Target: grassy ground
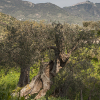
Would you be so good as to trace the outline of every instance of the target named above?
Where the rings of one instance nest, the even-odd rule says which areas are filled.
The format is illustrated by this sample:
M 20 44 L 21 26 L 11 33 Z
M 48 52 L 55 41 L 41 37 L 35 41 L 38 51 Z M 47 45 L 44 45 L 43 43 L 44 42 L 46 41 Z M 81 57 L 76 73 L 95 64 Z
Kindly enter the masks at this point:
M 10 69 L 10 70 L 7 74 L 6 76 L 5 74 L 5 70 L 3 69 L 1 69 L 0 74 L 0 100 L 10 100 L 11 98 L 10 93 L 11 95 L 12 90 L 14 90 L 16 88 L 18 81 L 20 73 L 19 72 L 14 70 L 15 69 Z
M 14 68 L 10 69 L 7 74 L 6 76 L 5 74 L 6 70 L 4 69 L 6 68 L 0 70 L 0 100 L 25 100 L 22 96 L 22 98 L 14 97 L 11 96 L 12 90 L 13 92 L 16 87 L 19 79 L 20 73 L 20 69 L 15 70 Z M 37 68 L 34 70 L 33 71 L 31 67 L 30 75 L 30 79 L 32 79 L 32 77 L 36 75 L 38 71 L 38 68 Z M 67 100 L 63 98 L 58 98 L 50 97 L 47 99 L 52 100 Z M 46 98 L 44 97 L 40 99 L 38 100 L 46 100 Z M 32 100 L 33 98 L 33 96 L 32 96 L 28 99 L 27 100 Z
M 11 94 L 16 87 L 19 79 L 20 73 L 20 68 L 14 69 L 16 68 L 12 68 L 6 73 L 8 74 L 5 74 L 6 70 L 5 69 L 7 68 L 2 68 L 0 71 L 0 100 L 25 100 L 22 96 L 22 98 L 14 97 L 12 97 Z M 31 67 L 30 75 L 30 79 L 31 79 L 37 74 L 39 69 L 38 68 L 38 67 L 34 69 L 34 68 Z M 94 76 L 98 79 L 100 79 L 100 75 L 99 77 L 100 74 L 97 74 L 97 70 L 100 64 L 100 62 L 96 63 L 94 63 L 95 65 L 95 69 L 96 73 L 95 71 L 96 74 L 91 75 Z M 67 100 L 67 98 L 58 98 L 50 97 L 47 99 L 52 100 Z M 28 99 L 27 100 L 31 100 L 35 97 L 32 96 Z M 44 97 L 40 99 L 38 100 L 46 100 L 46 98 Z

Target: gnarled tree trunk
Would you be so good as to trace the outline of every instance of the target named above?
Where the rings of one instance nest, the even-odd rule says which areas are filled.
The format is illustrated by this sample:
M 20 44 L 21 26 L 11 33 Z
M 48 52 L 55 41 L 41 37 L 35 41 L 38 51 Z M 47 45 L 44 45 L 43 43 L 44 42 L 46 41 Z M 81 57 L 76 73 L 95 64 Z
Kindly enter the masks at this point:
M 35 76 L 30 83 L 31 84 L 28 84 L 24 87 L 22 88 L 20 92 L 20 96 L 24 96 L 27 100 L 29 94 L 31 95 L 37 93 L 39 94 L 35 97 L 35 99 L 39 99 L 40 98 L 46 94 L 47 90 L 49 90 L 51 86 L 52 83 L 53 85 L 53 83 L 52 79 L 56 76 L 56 72 L 57 74 L 61 68 L 65 66 L 65 65 L 68 61 L 72 52 L 75 50 L 78 44 L 76 46 L 72 48 L 72 50 L 68 53 L 67 54 L 67 55 L 62 53 L 58 48 L 54 47 L 49 47 L 49 49 L 53 49 L 55 53 L 55 59 L 54 61 L 50 61 L 49 63 L 41 65 L 40 67 L 40 71 L 39 71 L 38 75 Z
M 49 64 L 44 64 L 44 67 L 43 64 L 40 68 L 40 70 L 37 76 L 34 77 L 30 83 L 30 84 L 27 85 L 23 88 L 22 89 L 20 92 L 20 96 L 25 96 L 27 99 L 28 95 L 29 94 L 31 94 L 29 95 L 37 93 L 39 94 L 34 98 L 37 99 L 38 99 L 46 94 L 47 90 L 49 90 L 52 83 L 51 79 L 54 77 L 50 72 L 52 71 L 54 64 L 54 62 L 52 61 L 50 61 Z
M 44 64 L 44 65 L 40 67 L 40 70 L 37 76 L 34 77 L 30 83 L 30 84 L 27 85 L 23 88 L 22 89 L 20 92 L 20 96 L 25 96 L 25 98 L 27 98 L 29 93 L 31 95 L 37 93 L 39 94 L 35 97 L 35 99 L 39 99 L 40 98 L 46 94 L 47 90 L 49 90 L 51 86 L 52 83 L 53 85 L 53 83 L 52 79 L 56 76 L 56 72 L 57 74 L 62 67 L 60 66 L 64 64 L 61 64 L 61 62 L 59 58 L 58 57 L 54 60 L 56 61 L 50 61 L 49 64 Z

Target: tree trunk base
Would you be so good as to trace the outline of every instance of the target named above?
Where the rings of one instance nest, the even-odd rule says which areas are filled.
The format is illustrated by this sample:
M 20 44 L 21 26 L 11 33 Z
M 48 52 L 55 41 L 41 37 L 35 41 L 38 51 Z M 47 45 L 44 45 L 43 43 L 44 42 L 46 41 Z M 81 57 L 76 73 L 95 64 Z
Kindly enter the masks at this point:
M 55 76 L 58 71 L 59 73 L 59 69 L 61 69 L 60 63 L 59 59 L 56 59 L 55 62 L 51 61 L 50 60 L 49 64 L 46 64 L 40 67 L 40 71 L 39 71 L 38 75 L 35 76 L 30 83 L 31 84 L 28 84 L 20 90 L 20 96 L 23 97 L 24 96 L 26 100 L 29 96 L 30 95 L 37 93 L 38 93 L 36 97 L 35 96 L 34 100 L 37 99 L 41 98 L 41 97 L 46 95 L 46 93 L 50 88 L 53 83 L 54 82 L 50 79 L 53 79 Z
M 40 67 L 40 70 L 37 76 L 34 77 L 30 83 L 31 84 L 28 84 L 24 87 L 22 88 L 20 92 L 20 96 L 23 97 L 24 95 L 25 99 L 27 99 L 29 94 L 31 95 L 37 93 L 39 94 L 33 99 L 38 99 L 42 97 L 43 95 L 44 97 L 47 91 L 48 90 L 49 90 L 52 83 L 54 83 L 50 80 L 54 77 L 51 72 L 52 71 L 54 66 L 54 62 L 52 61 L 50 61 L 49 64 L 45 64 L 45 65 Z
M 28 84 L 29 82 L 29 73 L 30 67 L 29 66 L 23 67 L 22 65 L 21 70 L 21 72 L 18 84 L 18 87 L 22 87 Z

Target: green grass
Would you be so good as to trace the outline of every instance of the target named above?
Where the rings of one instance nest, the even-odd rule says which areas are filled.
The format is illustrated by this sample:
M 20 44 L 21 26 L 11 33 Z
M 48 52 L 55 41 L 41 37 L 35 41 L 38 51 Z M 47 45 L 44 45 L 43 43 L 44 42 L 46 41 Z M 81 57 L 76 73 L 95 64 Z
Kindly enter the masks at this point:
M 22 96 L 21 98 L 16 97 L 12 97 L 11 94 L 13 90 L 16 90 L 14 89 L 18 86 L 17 85 L 19 79 L 20 73 L 20 68 L 14 69 L 16 68 L 11 68 L 8 72 L 6 76 L 5 74 L 6 70 L 5 69 L 7 68 L 2 68 L 0 71 L 0 100 L 25 100 Z M 94 64 L 95 68 L 95 72 L 92 74 L 90 75 L 93 76 L 98 79 L 100 80 L 100 74 L 97 73 L 98 69 L 100 65 L 100 62 L 95 62 L 93 59 L 92 62 Z M 39 70 L 38 66 L 40 65 L 38 64 L 35 65 L 30 68 L 31 69 L 30 74 L 30 81 L 36 74 L 37 76 L 37 74 Z M 52 97 L 48 97 L 48 100 L 69 100 L 67 98 L 63 98 L 59 97 L 59 98 Z M 31 97 L 26 100 L 31 100 L 34 98 L 34 97 L 35 96 L 31 96 Z M 38 100 L 46 100 L 46 98 L 44 97 L 41 98 L 41 99 Z M 98 88 L 98 85 L 97 86 Z
M 2 100 L 6 99 L 4 100 L 11 100 L 9 98 L 11 97 L 9 97 L 13 89 L 14 90 L 16 88 L 18 81 L 20 73 L 19 72 L 14 70 L 15 69 L 10 69 L 10 70 L 7 74 L 6 76 L 5 74 L 5 70 L 3 69 L 1 69 L 0 74 L 0 99 Z
M 48 100 L 70 100 L 65 97 L 64 98 L 60 97 L 57 98 L 53 97 L 48 97 Z M 46 98 L 44 97 L 41 98 L 37 100 L 46 100 Z
M 18 98 L 19 97 L 14 97 L 11 95 L 12 93 L 15 89 L 17 85 L 19 79 L 20 73 L 19 74 L 20 70 L 21 69 L 17 69 L 17 70 L 13 68 L 11 68 L 8 72 L 6 76 L 5 74 L 6 70 L 4 69 L 6 68 L 0 70 L 0 100 L 25 100 L 24 97 Z M 36 67 L 35 69 L 31 69 L 35 66 L 31 67 L 30 75 L 30 79 L 31 79 L 37 74 L 39 69 Z M 48 100 L 66 100 L 68 99 L 60 98 L 49 97 Z M 31 96 L 29 96 L 31 97 L 26 100 L 31 100 L 35 97 Z M 46 100 L 46 98 L 44 97 L 41 98 L 41 99 L 38 100 Z

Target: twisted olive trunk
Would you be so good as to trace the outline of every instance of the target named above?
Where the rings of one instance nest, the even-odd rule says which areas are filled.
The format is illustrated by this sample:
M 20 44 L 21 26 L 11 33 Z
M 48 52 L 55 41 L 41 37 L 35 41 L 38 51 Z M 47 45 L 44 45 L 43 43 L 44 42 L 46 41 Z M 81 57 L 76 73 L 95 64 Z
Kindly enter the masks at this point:
M 34 100 L 37 99 L 42 98 L 40 97 L 45 96 L 46 92 L 50 89 L 51 85 L 53 85 L 53 81 L 52 80 L 63 66 L 64 68 L 66 64 L 69 60 L 71 53 L 76 49 L 77 45 L 76 46 L 72 48 L 73 49 L 69 52 L 70 53 L 64 54 L 57 48 L 53 46 L 47 47 L 47 49 L 52 49 L 54 50 L 55 56 L 55 60 L 53 61 L 48 62 L 50 63 L 44 64 L 43 65 L 41 64 L 39 73 L 34 77 L 30 83 L 31 84 L 28 84 L 29 80 L 28 81 L 29 77 L 29 70 L 28 68 L 30 67 L 22 67 L 21 69 L 21 73 L 19 81 L 19 85 L 22 86 L 26 85 L 26 86 L 22 88 L 20 92 L 20 96 L 24 96 L 27 100 L 28 96 L 28 94 L 32 95 L 33 94 L 38 93 L 36 97 L 35 96 Z M 46 49 L 45 47 L 42 51 L 45 51 Z

